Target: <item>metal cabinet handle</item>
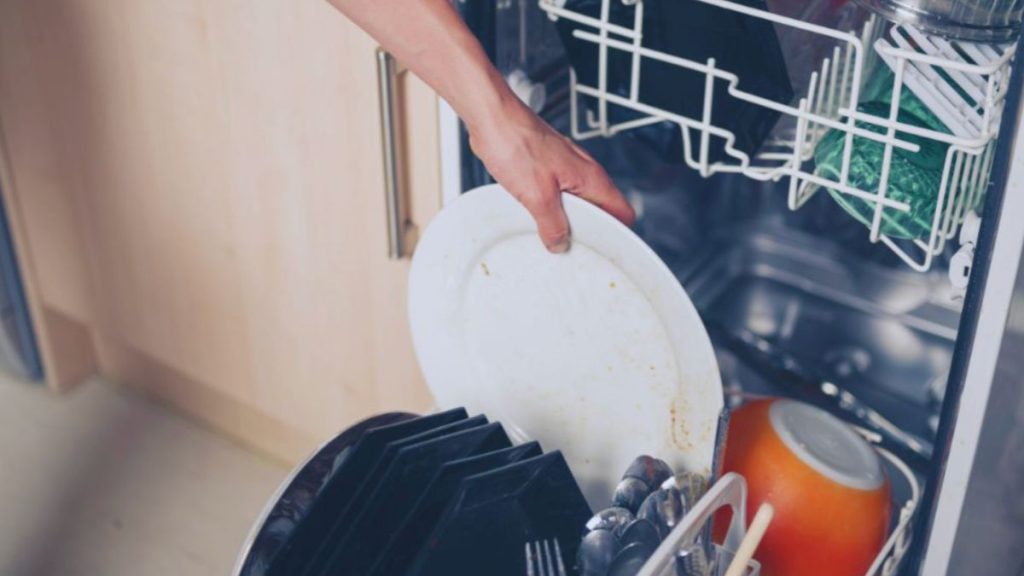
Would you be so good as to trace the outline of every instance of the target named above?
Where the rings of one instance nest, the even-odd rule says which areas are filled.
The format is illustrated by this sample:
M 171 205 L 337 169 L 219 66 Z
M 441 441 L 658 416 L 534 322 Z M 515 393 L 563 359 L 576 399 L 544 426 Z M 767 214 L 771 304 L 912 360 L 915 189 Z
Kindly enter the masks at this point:
M 381 47 L 376 50 L 383 150 L 387 232 L 388 243 L 387 247 L 389 259 L 397 260 L 405 256 L 404 238 L 407 226 L 400 170 L 401 164 L 399 142 L 397 135 L 399 124 L 397 112 L 397 73 L 395 59 Z

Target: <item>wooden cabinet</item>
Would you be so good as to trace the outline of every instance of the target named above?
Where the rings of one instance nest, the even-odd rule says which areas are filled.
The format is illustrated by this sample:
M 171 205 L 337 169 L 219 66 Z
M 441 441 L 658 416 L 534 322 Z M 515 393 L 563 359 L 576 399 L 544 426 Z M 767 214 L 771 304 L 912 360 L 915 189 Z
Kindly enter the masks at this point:
M 280 456 L 293 459 L 356 419 L 383 410 L 424 410 L 431 404 L 414 359 L 406 318 L 407 261 L 387 260 L 379 104 L 374 42 L 322 0 L 183 0 L 167 2 L 64 0 L 6 0 L 0 4 L 0 132 L 2 136 L 4 190 L 50 385 L 59 390 L 94 372 L 143 388 L 215 425 Z M 424 223 L 440 205 L 435 96 L 410 74 L 400 84 L 405 181 L 412 221 Z

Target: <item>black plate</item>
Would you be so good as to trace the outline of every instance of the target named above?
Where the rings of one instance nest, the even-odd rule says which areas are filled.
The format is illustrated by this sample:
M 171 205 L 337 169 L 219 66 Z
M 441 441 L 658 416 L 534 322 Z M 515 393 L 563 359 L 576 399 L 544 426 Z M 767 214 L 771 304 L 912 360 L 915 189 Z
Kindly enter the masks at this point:
M 522 576 L 525 572 L 524 544 L 529 541 L 554 538 L 560 543 L 564 562 L 570 566 L 578 548 L 580 530 L 592 513 L 561 453 L 556 451 L 498 469 L 466 478 L 427 541 L 423 543 L 407 574 L 414 575 L 457 575 Z
M 373 429 L 416 419 L 417 415 L 409 413 L 393 412 L 373 416 L 348 428 L 320 447 L 304 462 L 296 467 L 275 495 L 262 517 L 254 523 L 253 530 L 242 552 L 236 571 L 236 576 L 264 576 L 283 545 L 290 540 L 300 522 L 306 517 L 333 474 L 340 469 L 351 454 L 355 444 Z
M 446 463 L 426 486 L 418 500 L 411 508 L 404 519 L 395 526 L 392 534 L 383 548 L 379 550 L 373 566 L 369 573 L 376 576 L 385 576 L 403 573 L 423 542 L 427 539 L 447 505 L 454 496 L 464 478 L 506 466 L 542 454 L 540 446 L 536 441 L 524 444 Z
M 320 545 L 312 555 L 299 559 L 298 566 L 302 571 L 295 570 L 284 573 L 288 576 L 299 574 L 308 575 L 318 575 L 323 573 L 333 552 L 335 543 L 346 530 L 346 526 L 360 516 L 368 499 L 400 450 L 405 447 L 465 430 L 485 426 L 488 422 L 485 416 L 476 416 L 461 420 L 404 438 L 387 443 L 373 467 L 360 478 L 359 485 L 348 497 L 347 505 L 333 511 L 329 524 L 320 535 Z
M 339 539 L 331 543 L 333 549 L 328 565 L 328 574 L 340 574 L 359 576 L 367 573 L 375 560 L 376 552 L 386 541 L 388 536 L 416 501 L 423 488 L 444 464 L 470 456 L 510 447 L 511 443 L 500 424 L 494 423 L 404 447 L 398 451 L 390 465 L 367 499 L 359 516 L 345 526 Z
M 344 432 L 334 442 L 347 438 L 350 443 L 343 458 L 332 460 L 333 470 L 326 476 L 306 514 L 297 523 L 284 544 L 272 557 L 265 574 L 277 576 L 290 576 L 320 545 L 335 514 L 348 505 L 348 500 L 357 489 L 363 477 L 375 466 L 388 442 L 417 435 L 426 431 L 467 419 L 467 412 L 460 408 L 392 423 L 384 423 L 368 429 L 361 423 L 349 429 L 358 431 L 358 436 L 348 431 Z

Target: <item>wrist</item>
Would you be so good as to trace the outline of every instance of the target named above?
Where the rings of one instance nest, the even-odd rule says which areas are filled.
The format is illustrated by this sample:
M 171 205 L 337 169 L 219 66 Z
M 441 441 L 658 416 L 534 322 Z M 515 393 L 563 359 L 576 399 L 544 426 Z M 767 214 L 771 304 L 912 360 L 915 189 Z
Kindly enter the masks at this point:
M 500 141 L 505 146 L 515 146 L 518 139 L 528 137 L 536 131 L 538 121 L 534 113 L 521 102 L 509 89 L 506 94 L 486 107 L 481 108 L 478 115 L 464 118 L 474 151 L 479 155 L 488 151 Z
M 500 84 L 496 85 L 491 94 L 478 96 L 470 108 L 462 117 L 470 134 L 482 135 L 498 131 L 504 126 L 521 121 L 523 105 L 499 77 L 495 82 Z

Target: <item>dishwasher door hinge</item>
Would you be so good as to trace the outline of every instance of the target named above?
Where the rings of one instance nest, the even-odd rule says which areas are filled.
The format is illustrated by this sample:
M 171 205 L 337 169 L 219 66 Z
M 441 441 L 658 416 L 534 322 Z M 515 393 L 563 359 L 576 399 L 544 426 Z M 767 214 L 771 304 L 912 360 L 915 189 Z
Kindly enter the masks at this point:
M 981 217 L 970 211 L 966 216 L 960 230 L 959 237 L 960 247 L 950 260 L 948 275 L 953 288 L 953 300 L 961 300 L 965 295 L 973 264 L 975 249 L 981 225 Z

